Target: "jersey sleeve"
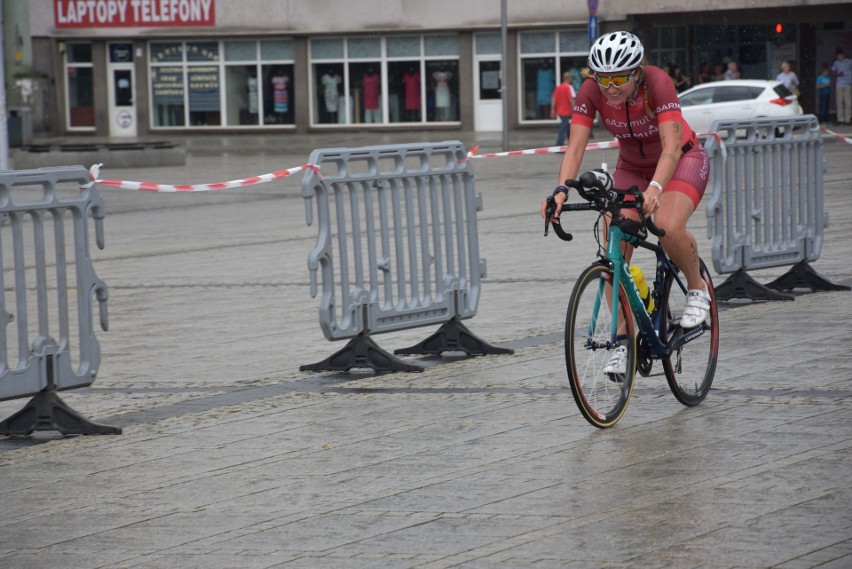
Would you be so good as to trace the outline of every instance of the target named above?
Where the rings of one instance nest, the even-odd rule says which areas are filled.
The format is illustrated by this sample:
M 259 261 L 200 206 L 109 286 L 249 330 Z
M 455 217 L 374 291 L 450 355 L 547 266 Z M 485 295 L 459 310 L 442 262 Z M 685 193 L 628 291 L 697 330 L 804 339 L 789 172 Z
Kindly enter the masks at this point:
M 651 91 L 650 99 L 653 105 L 653 110 L 657 117 L 658 123 L 671 122 L 683 122 L 681 108 L 674 84 L 668 74 L 657 68 L 646 67 L 648 86 Z
M 600 91 L 593 80 L 586 79 L 581 86 L 579 92 L 576 97 L 573 110 L 572 123 L 592 128 L 597 111 L 597 102 L 594 95 L 600 96 Z

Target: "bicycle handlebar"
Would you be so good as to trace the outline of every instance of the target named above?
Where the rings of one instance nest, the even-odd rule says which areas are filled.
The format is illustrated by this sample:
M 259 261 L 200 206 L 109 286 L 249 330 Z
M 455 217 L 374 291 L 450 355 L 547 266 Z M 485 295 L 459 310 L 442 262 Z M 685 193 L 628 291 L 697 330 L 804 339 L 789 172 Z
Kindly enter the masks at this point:
M 626 190 L 612 189 L 612 180 L 608 173 L 601 171 L 590 171 L 582 174 L 579 180 L 566 179 L 564 183 L 566 187 L 575 188 L 580 196 L 588 202 L 584 204 L 563 204 L 562 211 L 585 211 L 592 210 L 617 214 L 622 209 L 633 209 L 637 211 L 641 223 L 653 234 L 658 237 L 665 236 L 665 231 L 657 227 L 650 218 L 645 216 L 643 209 L 643 193 L 635 185 Z M 564 229 L 559 222 L 551 219 L 556 207 L 555 197 L 552 195 L 547 198 L 544 235 L 547 236 L 551 225 L 559 238 L 565 241 L 572 241 L 573 235 Z M 629 195 L 633 200 L 624 201 Z

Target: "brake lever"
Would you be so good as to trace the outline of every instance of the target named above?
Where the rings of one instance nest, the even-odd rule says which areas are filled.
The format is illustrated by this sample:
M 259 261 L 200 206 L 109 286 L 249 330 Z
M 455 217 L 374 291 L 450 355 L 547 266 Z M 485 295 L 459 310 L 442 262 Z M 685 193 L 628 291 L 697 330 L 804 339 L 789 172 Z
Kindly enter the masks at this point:
M 556 206 L 554 196 L 551 195 L 546 198 L 547 204 L 545 213 L 544 228 L 544 236 L 547 237 L 549 233 L 550 220 L 555 210 Z
M 665 236 L 666 232 L 655 225 L 651 217 L 645 215 L 643 205 L 644 201 L 644 197 L 643 193 L 637 190 L 634 194 L 637 204 L 637 211 L 641 223 L 654 235 L 659 238 Z

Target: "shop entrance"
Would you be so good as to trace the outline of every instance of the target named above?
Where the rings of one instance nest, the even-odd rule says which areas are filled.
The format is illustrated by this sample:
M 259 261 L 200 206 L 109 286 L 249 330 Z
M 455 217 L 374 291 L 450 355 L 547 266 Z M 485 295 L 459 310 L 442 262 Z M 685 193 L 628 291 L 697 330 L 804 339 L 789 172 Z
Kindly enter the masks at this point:
M 108 83 L 108 95 L 109 129 L 111 137 L 137 137 L 137 115 L 135 103 L 135 87 L 132 43 L 109 43 L 108 48 L 108 67 L 107 71 Z
M 501 65 L 500 56 L 479 56 L 476 61 L 477 71 L 474 85 L 476 96 L 474 114 L 476 131 L 500 131 L 503 127 L 503 111 Z

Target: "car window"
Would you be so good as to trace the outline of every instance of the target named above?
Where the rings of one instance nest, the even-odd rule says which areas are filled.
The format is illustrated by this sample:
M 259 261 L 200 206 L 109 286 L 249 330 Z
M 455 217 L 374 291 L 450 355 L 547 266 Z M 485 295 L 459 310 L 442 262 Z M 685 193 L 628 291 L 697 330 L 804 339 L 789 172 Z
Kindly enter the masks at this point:
M 713 101 L 717 103 L 724 102 L 740 101 L 754 99 L 763 89 L 758 88 L 756 94 L 753 88 L 749 88 L 744 86 L 734 85 L 730 85 L 728 86 L 720 86 L 716 88 Z
M 714 88 L 704 88 L 692 92 L 679 95 L 680 103 L 682 107 L 709 104 L 713 102 L 713 94 L 716 89 Z

